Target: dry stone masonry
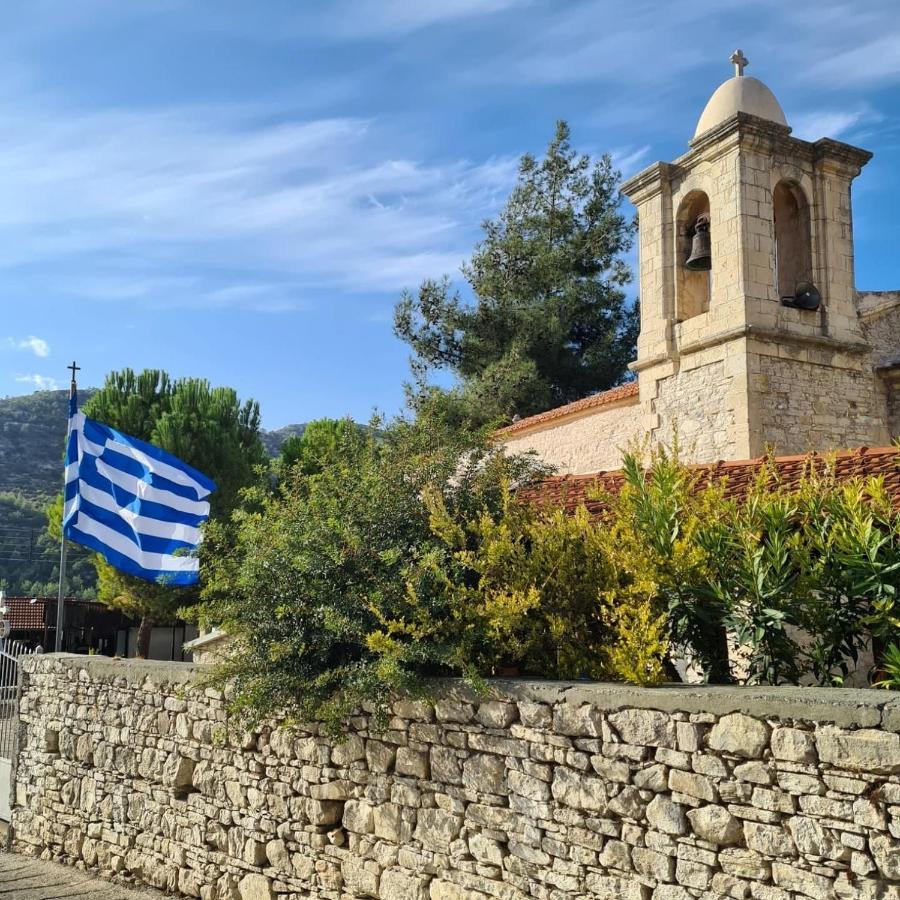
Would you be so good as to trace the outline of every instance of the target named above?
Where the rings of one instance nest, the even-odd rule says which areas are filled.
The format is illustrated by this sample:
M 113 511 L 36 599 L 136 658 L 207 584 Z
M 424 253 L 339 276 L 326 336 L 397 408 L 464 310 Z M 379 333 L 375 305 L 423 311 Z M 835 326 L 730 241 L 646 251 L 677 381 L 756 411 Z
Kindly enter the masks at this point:
M 19 752 L 14 785 L 13 840 L 16 850 L 206 900 L 298 900 L 302 898 L 380 898 L 384 900 L 620 900 L 900 898 L 900 702 L 881 691 L 683 687 L 645 689 L 569 683 L 497 682 L 480 698 L 453 682 L 434 685 L 434 701 L 397 701 L 386 729 L 376 731 L 364 713 L 353 719 L 347 741 L 334 745 L 312 724 L 291 732 L 268 727 L 247 735 L 231 730 L 220 694 L 192 686 L 196 666 L 46 655 L 24 663 Z

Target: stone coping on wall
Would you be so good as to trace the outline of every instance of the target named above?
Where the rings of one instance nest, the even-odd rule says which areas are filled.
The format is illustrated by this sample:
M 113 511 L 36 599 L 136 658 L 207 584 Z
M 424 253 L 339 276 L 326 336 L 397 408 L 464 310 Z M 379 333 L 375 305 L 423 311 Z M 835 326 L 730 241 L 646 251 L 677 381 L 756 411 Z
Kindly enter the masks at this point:
M 885 690 L 850 688 L 828 688 L 793 686 L 738 686 L 671 684 L 649 687 L 640 687 L 617 683 L 582 681 L 559 681 L 530 678 L 486 679 L 487 695 L 480 696 L 462 679 L 428 679 L 426 690 L 436 696 L 468 701 L 501 698 L 553 704 L 563 701 L 576 706 L 587 704 L 605 712 L 628 708 L 651 709 L 669 713 L 706 713 L 718 715 L 740 712 L 754 716 L 785 719 L 794 718 L 852 728 L 880 728 L 900 733 L 900 695 Z M 44 654 L 40 657 L 30 657 L 22 663 L 29 672 L 48 660 L 101 677 L 122 677 L 132 684 L 149 679 L 156 683 L 189 684 L 208 672 L 208 667 L 192 663 L 151 661 L 70 654 Z

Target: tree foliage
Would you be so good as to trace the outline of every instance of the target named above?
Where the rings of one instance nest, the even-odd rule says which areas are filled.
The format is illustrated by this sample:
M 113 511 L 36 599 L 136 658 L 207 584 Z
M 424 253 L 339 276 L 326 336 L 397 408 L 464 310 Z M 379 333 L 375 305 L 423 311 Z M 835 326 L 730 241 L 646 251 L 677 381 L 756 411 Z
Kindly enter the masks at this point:
M 508 497 L 506 485 L 534 467 L 526 460 L 508 458 L 479 441 L 448 431 L 436 417 L 421 417 L 415 422 L 400 420 L 385 428 L 377 421 L 366 431 L 342 429 L 338 453 L 330 455 L 320 471 L 307 475 L 297 466 L 279 483 L 276 494 L 262 488 L 247 491 L 245 508 L 236 512 L 231 530 L 220 522 L 211 524 L 202 553 L 208 576 L 201 605 L 192 612 L 199 621 L 217 625 L 237 637 L 219 676 L 236 687 L 237 709 L 255 716 L 286 709 L 301 717 L 323 717 L 334 723 L 363 698 L 383 705 L 392 689 L 414 690 L 420 675 L 463 671 L 477 676 L 477 663 L 460 652 L 461 642 L 480 644 L 477 636 L 466 632 L 468 619 L 453 605 L 454 594 L 438 587 L 450 551 L 431 526 L 438 491 L 443 514 L 464 523 L 483 515 L 500 516 Z
M 420 389 L 417 399 L 439 396 L 462 421 L 479 423 L 533 414 L 620 383 L 633 356 L 637 330 L 637 311 L 627 302 L 623 288 L 632 278 L 622 256 L 631 246 L 635 227 L 622 213 L 617 173 L 608 154 L 595 162 L 571 148 L 569 126 L 560 121 L 543 160 L 526 154 L 520 161 L 518 182 L 498 218 L 483 223 L 484 237 L 462 270 L 475 299 L 468 304 L 446 278 L 425 280 L 415 294 L 405 293 L 395 310 L 395 331 L 413 350 L 413 370 Z M 459 387 L 446 393 L 426 383 L 430 371 L 447 369 L 459 379 Z
M 214 388 L 205 380 L 188 378 L 173 381 L 164 371 L 148 370 L 138 373 L 126 369 L 109 375 L 103 387 L 92 396 L 85 408 L 86 415 L 123 432 L 167 450 L 213 479 L 218 488 L 210 497 L 211 517 L 227 519 L 235 506 L 240 491 L 256 479 L 256 469 L 265 462 L 265 453 L 259 439 L 259 409 L 254 401 L 240 402 L 235 391 L 229 388 Z M 146 656 L 151 624 L 167 624 L 176 618 L 179 608 L 197 601 L 198 594 L 195 588 L 179 588 L 149 583 L 119 571 L 95 555 L 99 599 L 108 605 L 141 619 L 138 653 Z
M 878 478 L 837 482 L 830 468 L 810 468 L 798 484 L 782 485 L 774 468 L 766 464 L 745 498 L 733 499 L 722 482 L 704 483 L 672 453 L 626 454 L 623 487 L 617 496 L 604 496 L 599 519 L 580 506 L 573 514 L 524 498 L 516 486 L 543 473 L 530 458 L 506 457 L 482 439 L 472 440 L 435 419 L 434 410 L 414 422 L 400 421 L 379 432 L 343 429 L 337 447 L 311 475 L 296 465 L 275 489 L 252 488 L 230 523 L 215 523 L 204 546 L 208 578 L 195 617 L 236 637 L 214 680 L 233 686 L 236 710 L 252 718 L 288 713 L 301 719 L 324 718 L 334 728 L 362 702 L 384 711 L 393 691 L 422 691 L 425 675 L 461 674 L 472 683 L 509 670 L 551 678 L 610 678 L 644 685 L 687 677 L 713 682 L 842 684 L 875 634 L 887 640 L 897 635 L 900 576 L 900 520 Z M 884 682 L 894 679 L 899 650 L 886 653 Z
M 338 455 L 351 437 L 351 433 L 361 428 L 348 418 L 340 419 L 323 418 L 309 422 L 301 435 L 287 437 L 281 447 L 279 459 L 280 467 L 283 472 L 296 467 L 304 476 L 318 473 Z

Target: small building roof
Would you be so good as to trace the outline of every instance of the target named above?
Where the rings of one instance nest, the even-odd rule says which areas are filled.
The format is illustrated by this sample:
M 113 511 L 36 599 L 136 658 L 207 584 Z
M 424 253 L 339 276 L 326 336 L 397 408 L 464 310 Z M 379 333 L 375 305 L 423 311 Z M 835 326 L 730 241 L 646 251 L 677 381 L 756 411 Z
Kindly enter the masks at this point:
M 514 422 L 510 425 L 495 431 L 496 435 L 502 437 L 509 436 L 551 423 L 563 418 L 574 416 L 638 396 L 639 388 L 637 380 L 578 400 Z
M 798 486 L 804 473 L 811 462 L 821 469 L 832 459 L 837 481 L 848 481 L 858 477 L 881 476 L 896 508 L 900 509 L 900 448 L 892 447 L 864 448 L 842 451 L 832 455 L 813 453 L 809 454 L 770 458 L 781 485 L 790 488 Z M 562 507 L 573 513 L 582 503 L 592 514 L 600 516 L 606 505 L 602 498 L 593 498 L 597 493 L 618 494 L 625 481 L 622 470 L 589 474 L 552 476 L 521 489 L 520 495 L 529 500 Z M 698 490 L 713 482 L 724 482 L 725 496 L 740 499 L 747 495 L 767 458 L 761 457 L 756 459 L 693 465 L 687 468 L 698 476 L 696 486 Z

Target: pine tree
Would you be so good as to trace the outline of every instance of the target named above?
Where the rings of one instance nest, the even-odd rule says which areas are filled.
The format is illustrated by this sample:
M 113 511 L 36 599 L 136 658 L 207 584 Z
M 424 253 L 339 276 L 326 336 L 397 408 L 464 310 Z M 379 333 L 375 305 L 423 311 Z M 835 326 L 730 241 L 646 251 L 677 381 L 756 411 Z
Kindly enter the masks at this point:
M 446 278 L 424 281 L 416 294 L 405 293 L 395 309 L 395 333 L 412 347 L 413 403 L 421 406 L 436 402 L 450 407 L 463 422 L 478 424 L 534 414 L 618 384 L 626 377 L 627 363 L 633 358 L 638 327 L 637 306 L 629 302 L 623 289 L 633 277 L 622 256 L 631 248 L 636 225 L 622 213 L 618 174 L 608 154 L 595 161 L 572 150 L 568 125 L 560 121 L 543 160 L 526 154 L 520 161 L 518 182 L 498 218 L 483 223 L 484 236 L 462 271 L 475 299 L 468 303 Z M 458 378 L 458 387 L 446 392 L 429 384 L 428 376 L 436 370 L 448 370 Z

